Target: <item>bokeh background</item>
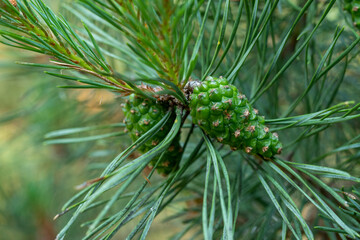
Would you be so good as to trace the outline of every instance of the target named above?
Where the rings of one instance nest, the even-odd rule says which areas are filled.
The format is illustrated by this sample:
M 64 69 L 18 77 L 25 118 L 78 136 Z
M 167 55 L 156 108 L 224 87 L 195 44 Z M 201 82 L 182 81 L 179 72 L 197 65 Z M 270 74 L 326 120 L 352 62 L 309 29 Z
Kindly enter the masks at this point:
M 122 118 L 120 107 L 120 102 L 116 96 L 110 92 L 99 90 L 70 90 L 57 87 L 68 83 L 45 74 L 45 69 L 21 65 L 15 62 L 48 63 L 48 57 L 11 48 L 0 44 L 0 240 L 50 240 L 54 239 L 58 231 L 65 225 L 71 214 L 66 214 L 55 221 L 52 218 L 61 211 L 61 206 L 77 192 L 76 186 L 89 179 L 97 177 L 101 169 L 119 153 L 121 149 L 129 143 L 130 139 L 126 137 L 111 137 L 97 141 L 90 139 L 84 143 L 54 144 L 46 144 L 45 136 L 50 132 L 60 129 L 103 125 L 120 122 Z M 154 224 L 149 239 L 164 239 L 181 230 L 181 224 L 175 221 L 169 223 L 166 218 L 183 206 L 174 206 L 161 214 Z M 69 232 L 68 239 L 79 239 L 86 227 L 80 226 Z M 57 11 L 64 2 L 58 0 L 44 1 Z M 81 138 L 88 137 L 80 134 L 71 136 Z M 123 239 L 120 231 L 115 239 Z M 107 133 L 114 131 L 121 131 L 121 129 L 110 129 Z M 90 135 L 99 134 L 94 130 Z M 164 221 L 166 221 L 166 231 L 164 231 Z

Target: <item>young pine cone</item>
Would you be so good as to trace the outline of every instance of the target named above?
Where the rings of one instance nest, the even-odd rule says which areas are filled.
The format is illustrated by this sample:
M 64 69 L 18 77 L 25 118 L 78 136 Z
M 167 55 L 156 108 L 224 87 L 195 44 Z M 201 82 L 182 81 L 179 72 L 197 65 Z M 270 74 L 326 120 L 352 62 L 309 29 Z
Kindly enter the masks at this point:
M 251 106 L 245 95 L 239 93 L 236 87 L 232 85 L 224 78 L 217 78 L 209 77 L 205 80 L 194 87 L 193 92 L 190 97 L 190 103 L 191 115 L 194 123 L 199 125 L 209 136 L 217 139 L 217 141 L 230 146 L 234 150 L 240 149 L 249 154 L 258 154 L 264 157 L 268 158 L 272 157 L 276 154 L 280 154 L 282 150 L 282 145 L 276 133 L 271 133 L 268 127 L 266 127 L 264 118 L 258 115 L 258 111 Z

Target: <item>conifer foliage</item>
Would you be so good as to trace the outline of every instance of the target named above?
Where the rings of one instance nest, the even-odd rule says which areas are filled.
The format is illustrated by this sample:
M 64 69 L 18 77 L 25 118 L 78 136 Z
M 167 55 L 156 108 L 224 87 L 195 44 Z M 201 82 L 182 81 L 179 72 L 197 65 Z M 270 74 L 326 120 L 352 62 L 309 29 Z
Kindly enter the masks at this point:
M 81 239 L 118 239 L 118 234 L 125 234 L 128 239 L 146 239 L 158 214 L 174 205 L 179 210 L 167 220 L 184 220 L 182 230 L 174 234 L 173 239 L 318 239 L 323 236 L 330 239 L 360 239 L 359 202 L 359 168 L 360 128 L 357 122 L 360 116 L 359 84 L 356 80 L 360 73 L 359 45 L 360 37 L 358 30 L 352 23 L 357 21 L 357 1 L 269 0 L 240 1 L 220 0 L 78 0 L 63 6 L 62 15 L 54 13 L 42 0 L 0 0 L 0 26 L 1 44 L 50 56 L 49 64 L 21 63 L 31 67 L 49 68 L 46 74 L 69 80 L 69 85 L 60 87 L 105 89 L 118 95 L 123 104 L 122 108 L 115 97 L 114 102 L 124 114 L 124 122 L 103 126 L 79 126 L 50 133 L 46 141 L 53 144 L 61 143 L 65 137 L 74 133 L 86 133 L 89 129 L 108 130 L 120 126 L 127 134 L 117 138 L 132 140 L 127 146 L 123 140 L 116 149 L 118 155 L 113 159 L 103 159 L 107 166 L 98 170 L 99 177 L 86 181 L 79 192 L 67 202 L 56 217 L 69 219 L 58 234 L 57 239 L 74 239 L 69 229 L 83 227 L 87 229 Z M 104 134 L 91 139 L 100 140 L 115 134 Z M 314 213 L 310 218 L 306 212 L 309 208 Z M 79 219 L 89 218 L 82 225 Z

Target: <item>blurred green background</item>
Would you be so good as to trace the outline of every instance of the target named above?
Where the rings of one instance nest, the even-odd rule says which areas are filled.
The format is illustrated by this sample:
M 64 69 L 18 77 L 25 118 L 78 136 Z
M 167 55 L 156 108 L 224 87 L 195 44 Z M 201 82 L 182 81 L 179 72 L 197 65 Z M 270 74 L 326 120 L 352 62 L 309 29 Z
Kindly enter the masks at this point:
M 96 90 L 69 90 L 56 87 L 68 83 L 45 74 L 45 69 L 29 67 L 14 63 L 18 61 L 48 64 L 48 57 L 27 52 L 0 45 L 0 239 L 15 240 L 36 239 L 43 240 L 54 239 L 58 231 L 65 225 L 71 214 L 66 214 L 55 221 L 53 217 L 60 212 L 62 205 L 78 191 L 75 187 L 87 180 L 97 177 L 104 164 L 112 160 L 131 139 L 124 137 L 113 137 L 103 140 L 80 143 L 49 145 L 44 144 L 44 136 L 48 133 L 59 129 L 100 125 L 120 122 L 122 118 L 118 100 L 114 94 L 106 91 Z M 153 226 L 149 239 L 164 239 L 181 230 L 181 226 L 175 221 L 167 222 L 165 231 L 163 220 L 183 206 L 175 206 L 162 214 Z M 80 226 L 69 232 L 68 239 L 79 239 L 85 228 Z M 54 10 L 59 9 L 60 0 L 46 1 Z M 116 239 L 123 239 L 120 231 Z
M 74 186 L 86 180 L 88 176 L 87 162 L 91 161 L 85 154 L 95 143 L 84 144 L 44 145 L 44 134 L 57 129 L 93 124 L 97 123 L 95 115 L 104 109 L 98 104 L 93 102 L 102 98 L 105 107 L 106 100 L 102 93 L 72 91 L 56 88 L 62 83 L 43 74 L 43 69 L 35 69 L 15 64 L 15 61 L 46 63 L 48 58 L 0 46 L 0 54 L 0 149 L 0 239 L 54 239 L 59 227 L 64 224 L 61 218 L 55 222 L 52 219 L 61 208 L 62 204 L 76 192 Z M 74 231 L 73 236 L 78 235 Z
M 113 137 L 102 140 L 79 143 L 48 145 L 44 144 L 44 137 L 47 133 L 59 129 L 101 125 L 120 122 L 122 118 L 119 103 L 114 94 L 105 91 L 93 90 L 69 90 L 56 87 L 67 83 L 42 73 L 44 69 L 27 67 L 14 63 L 18 61 L 48 63 L 47 57 L 32 54 L 7 47 L 0 46 L 0 177 L 0 239 L 14 240 L 37 239 L 46 240 L 55 238 L 57 232 L 65 225 L 72 213 L 66 214 L 53 222 L 53 217 L 60 212 L 62 205 L 78 191 L 75 187 L 87 180 L 97 177 L 101 169 L 119 153 L 121 149 L 129 143 L 130 139 L 126 137 Z M 183 206 L 174 206 L 162 214 L 154 225 L 149 239 L 164 239 L 181 230 L 181 226 L 175 221 L 167 222 L 165 232 L 163 220 Z M 69 233 L 68 239 L 79 239 L 85 228 L 78 226 Z M 122 239 L 123 232 L 119 232 L 117 239 Z M 133 227 L 130 223 L 129 229 Z

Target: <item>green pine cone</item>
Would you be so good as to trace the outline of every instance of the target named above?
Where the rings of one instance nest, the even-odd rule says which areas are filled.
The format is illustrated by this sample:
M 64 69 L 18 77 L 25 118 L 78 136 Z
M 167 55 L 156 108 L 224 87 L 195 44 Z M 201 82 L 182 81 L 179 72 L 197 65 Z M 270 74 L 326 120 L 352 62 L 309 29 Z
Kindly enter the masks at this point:
M 353 25 L 359 29 L 360 29 L 360 0 L 346 0 L 345 3 L 344 9 L 350 13 L 352 17 Z
M 124 122 L 126 126 L 126 130 L 130 135 L 133 141 L 135 141 L 158 123 L 166 114 L 167 110 L 164 106 L 157 104 L 149 99 L 148 99 L 132 94 L 123 106 L 123 111 L 125 115 Z M 182 153 L 182 149 L 179 142 L 180 138 L 178 134 L 166 152 L 162 162 L 158 164 L 157 171 L 161 174 L 168 174 L 173 170 L 178 168 Z M 156 135 L 149 139 L 146 143 L 139 147 L 139 151 L 144 154 L 159 144 L 166 136 L 169 132 L 172 126 L 172 122 L 175 120 L 175 115 L 172 115 L 166 124 L 158 131 Z M 154 166 L 159 158 L 158 156 L 150 162 L 150 165 Z
M 282 145 L 276 133 L 271 133 L 265 125 L 264 117 L 259 116 L 257 110 L 251 106 L 245 95 L 239 93 L 236 87 L 232 85 L 224 78 L 219 78 L 207 77 L 207 79 L 194 87 L 192 95 L 190 97 L 190 103 L 191 115 L 194 123 L 198 124 L 209 136 L 215 138 L 220 142 L 224 144 L 228 144 L 233 150 L 241 149 L 250 154 L 258 154 L 264 157 L 269 158 L 276 154 L 280 154 L 282 150 Z

